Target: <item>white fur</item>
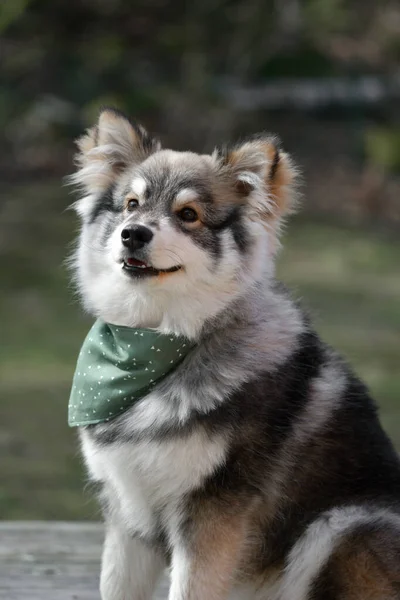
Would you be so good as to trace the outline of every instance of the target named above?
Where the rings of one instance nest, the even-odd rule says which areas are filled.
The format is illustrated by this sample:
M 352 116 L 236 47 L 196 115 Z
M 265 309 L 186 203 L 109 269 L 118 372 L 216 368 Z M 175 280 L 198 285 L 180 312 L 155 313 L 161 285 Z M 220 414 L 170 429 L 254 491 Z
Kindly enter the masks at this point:
M 74 208 L 81 219 L 84 220 L 89 216 L 96 202 L 97 198 L 97 193 L 91 193 L 81 198 L 71 206 Z
M 188 592 L 190 572 L 190 559 L 188 554 L 182 546 L 178 546 L 173 555 L 171 569 L 171 583 L 169 595 L 169 600 L 186 600 L 188 597 Z
M 147 183 L 146 183 L 145 179 L 144 179 L 140 177 L 135 177 L 132 182 L 131 187 L 132 192 L 138 196 L 138 198 L 142 200 L 141 205 L 143 202 L 143 197 L 147 187 Z
M 188 437 L 159 442 L 146 440 L 135 443 L 101 446 L 95 443 L 83 431 L 82 440 L 84 456 L 91 476 L 94 480 L 106 482 L 114 492 L 118 501 L 120 516 L 129 530 L 151 533 L 158 526 L 154 516 L 156 508 L 166 519 L 176 510 L 180 499 L 183 495 L 201 484 L 205 477 L 209 476 L 224 460 L 227 441 L 222 435 L 210 438 L 204 433 L 196 432 Z
M 347 378 L 341 366 L 329 361 L 321 370 L 318 376 L 311 382 L 310 398 L 306 404 L 305 409 L 294 424 L 293 437 L 290 441 L 293 450 L 293 444 L 300 446 L 312 439 L 318 432 L 322 432 L 327 425 L 334 411 L 338 409 L 342 402 L 342 394 L 347 384 Z
M 126 600 L 131 597 L 143 600 L 148 600 L 164 563 L 157 554 L 146 547 L 139 541 L 133 541 L 131 537 L 133 533 L 149 536 L 158 536 L 160 524 L 168 531 L 171 545 L 174 549 L 173 572 L 173 591 L 169 597 L 173 600 L 183 600 L 182 587 L 187 578 L 185 568 L 187 564 L 180 559 L 185 553 L 179 541 L 178 529 L 180 522 L 180 501 L 184 495 L 201 484 L 225 459 L 227 439 L 220 435 L 211 438 L 205 434 L 197 432 L 186 438 L 160 442 L 146 441 L 102 447 L 93 442 L 84 431 L 82 437 L 83 451 L 89 472 L 93 479 L 107 484 L 108 490 L 112 492 L 111 521 L 110 528 L 106 536 L 101 583 L 102 600 Z
M 165 567 L 164 560 L 153 550 L 137 538 L 132 538 L 119 524 L 110 523 L 106 532 L 102 561 L 103 568 L 101 572 L 100 589 L 102 600 L 128 600 L 132 597 L 136 600 L 149 600 L 153 592 L 158 579 Z
M 248 184 L 252 187 L 253 191 L 258 190 L 264 192 L 264 199 L 265 197 L 265 186 L 263 181 L 261 177 L 257 173 L 244 171 L 239 173 L 237 177 L 237 180 Z
M 180 501 L 184 495 L 201 484 L 224 461 L 228 440 L 220 435 L 210 438 L 206 434 L 197 432 L 186 438 L 160 442 L 156 441 L 143 441 L 135 443 L 101 446 L 93 442 L 84 431 L 82 437 L 83 451 L 90 475 L 94 480 L 104 482 L 112 493 L 111 522 L 106 538 L 103 560 L 101 587 L 103 600 L 126 600 L 131 597 L 145 600 L 149 599 L 163 564 L 159 556 L 141 543 L 130 538 L 133 533 L 149 536 L 158 536 L 160 524 L 168 531 L 171 545 L 174 549 L 173 574 L 176 592 L 169 596 L 174 600 L 184 599 L 180 591 L 185 580 L 185 565 L 180 558 L 184 551 L 179 541 L 178 529 L 180 522 Z
M 175 200 L 174 202 L 175 206 L 179 206 L 184 205 L 188 202 L 195 200 L 198 198 L 198 193 L 193 189 L 189 188 L 185 188 L 181 190 L 180 190 L 176 196 Z

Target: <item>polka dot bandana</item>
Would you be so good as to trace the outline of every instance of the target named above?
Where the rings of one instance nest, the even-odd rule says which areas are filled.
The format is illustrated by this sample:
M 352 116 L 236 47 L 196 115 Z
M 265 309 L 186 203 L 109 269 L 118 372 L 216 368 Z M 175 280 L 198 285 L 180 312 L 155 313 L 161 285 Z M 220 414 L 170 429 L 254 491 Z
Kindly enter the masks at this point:
M 112 325 L 97 319 L 85 340 L 80 352 L 73 381 L 69 404 L 68 421 L 70 426 L 84 426 L 108 421 L 123 413 L 144 396 L 164 377 L 180 363 L 194 344 L 185 338 L 172 335 L 162 334 L 150 329 L 138 329 Z

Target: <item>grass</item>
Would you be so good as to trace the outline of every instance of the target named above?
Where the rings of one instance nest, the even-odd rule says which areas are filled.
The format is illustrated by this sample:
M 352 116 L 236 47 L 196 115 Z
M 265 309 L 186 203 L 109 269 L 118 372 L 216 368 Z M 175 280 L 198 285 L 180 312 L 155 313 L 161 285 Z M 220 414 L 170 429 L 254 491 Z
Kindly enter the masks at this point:
M 98 509 L 84 485 L 85 480 L 77 445 L 76 432 L 66 426 L 66 410 L 70 384 L 79 347 L 91 321 L 83 315 L 70 287 L 63 261 L 77 224 L 73 213 L 63 211 L 69 202 L 66 192 L 56 184 L 45 183 L 0 190 L 2 201 L 0 228 L 0 264 L 4 293 L 0 300 L 2 342 L 0 349 L 0 519 L 89 519 L 98 517 Z M 381 407 L 383 424 L 400 450 L 400 376 L 398 366 L 400 355 L 400 281 L 398 274 L 400 242 L 386 235 L 325 222 L 309 222 L 298 218 L 288 227 L 279 261 L 278 274 L 311 311 L 320 334 L 348 358 L 359 375 L 366 380 Z

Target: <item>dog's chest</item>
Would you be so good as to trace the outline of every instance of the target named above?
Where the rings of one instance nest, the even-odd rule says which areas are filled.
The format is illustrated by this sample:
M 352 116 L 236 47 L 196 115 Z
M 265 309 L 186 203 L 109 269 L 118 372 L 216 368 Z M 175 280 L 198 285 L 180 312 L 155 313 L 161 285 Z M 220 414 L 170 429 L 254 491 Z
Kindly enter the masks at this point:
M 94 480 L 106 483 L 109 491 L 114 495 L 113 505 L 117 506 L 121 516 L 130 528 L 144 533 L 151 532 L 160 520 L 164 521 L 172 517 L 182 496 L 202 485 L 205 479 L 214 472 L 216 468 L 224 462 L 227 448 L 227 439 L 221 435 L 210 437 L 203 432 L 195 432 L 187 437 L 156 441 L 152 440 L 119 444 L 115 443 L 107 446 L 96 444 L 85 432 L 82 436 L 83 451 L 90 475 Z

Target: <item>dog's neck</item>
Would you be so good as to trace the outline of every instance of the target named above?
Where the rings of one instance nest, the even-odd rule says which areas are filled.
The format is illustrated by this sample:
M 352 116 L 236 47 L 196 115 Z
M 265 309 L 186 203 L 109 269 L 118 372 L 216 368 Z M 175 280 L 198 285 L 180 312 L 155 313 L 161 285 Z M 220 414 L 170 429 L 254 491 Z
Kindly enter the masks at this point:
M 245 299 L 256 286 L 258 290 L 258 300 L 262 305 L 264 296 L 269 295 L 269 288 L 273 285 L 271 275 L 265 269 L 262 277 L 254 278 L 254 273 L 246 273 L 244 268 L 240 276 L 220 282 L 219 286 L 210 288 L 207 283 L 201 284 L 195 282 L 179 289 L 160 290 L 155 286 L 139 286 L 128 293 L 122 293 L 119 287 L 120 275 L 113 280 L 102 281 L 99 277 L 90 281 L 89 277 L 80 277 L 81 289 L 87 310 L 104 321 L 117 325 L 140 328 L 152 328 L 161 332 L 184 336 L 196 341 L 204 329 L 215 326 L 217 322 L 229 315 L 230 307 L 237 304 L 239 299 L 246 303 Z M 102 292 L 107 288 L 107 296 Z M 247 312 L 243 311 L 242 319 Z M 101 297 L 101 303 L 96 301 Z
M 136 295 L 131 305 L 123 313 L 119 310 L 111 310 L 98 316 L 108 322 L 129 327 L 152 328 L 164 333 L 172 333 L 176 335 L 184 335 L 190 339 L 197 340 L 217 329 L 221 330 L 235 326 L 239 321 L 244 329 L 248 323 L 252 327 L 267 317 L 270 322 L 283 322 L 286 318 L 282 315 L 281 296 L 274 280 L 267 280 L 255 282 L 235 294 L 230 293 L 208 296 L 179 295 L 179 298 L 158 293 L 154 297 L 150 294 Z
M 204 293 L 200 289 L 195 294 L 191 289 L 187 294 L 183 292 L 179 294 L 155 291 L 152 293 L 148 290 L 142 293 L 139 292 L 125 301 L 123 306 L 119 303 L 113 306 L 111 305 L 97 315 L 106 321 L 118 325 L 140 328 L 152 328 L 164 333 L 169 333 L 186 336 L 190 339 L 197 339 L 206 325 L 225 312 L 230 305 L 241 295 L 240 290 L 231 286 L 214 294 Z

